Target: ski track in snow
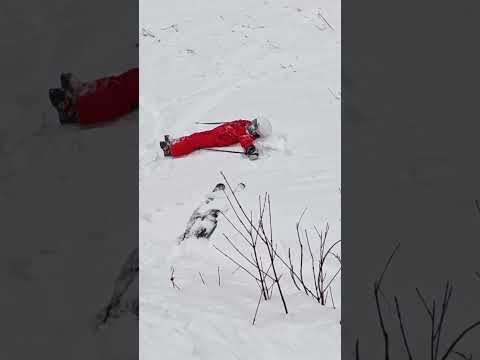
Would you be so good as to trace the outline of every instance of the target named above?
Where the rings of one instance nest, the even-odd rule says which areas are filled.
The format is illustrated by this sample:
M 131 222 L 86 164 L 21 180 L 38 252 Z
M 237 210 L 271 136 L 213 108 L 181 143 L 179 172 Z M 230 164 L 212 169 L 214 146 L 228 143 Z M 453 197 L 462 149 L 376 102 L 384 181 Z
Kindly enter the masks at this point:
M 298 252 L 295 224 L 304 208 L 308 209 L 302 221 L 315 242 L 313 225 L 323 229 L 328 221 L 330 226 L 329 245 L 340 238 L 340 42 L 340 3 L 330 0 L 292 0 L 280 2 L 245 0 L 211 1 L 200 6 L 192 0 L 170 3 L 142 0 L 140 4 L 140 27 L 152 35 L 140 36 L 141 91 L 140 98 L 140 306 L 140 355 L 143 360 L 157 359 L 160 353 L 163 359 L 312 359 L 322 355 L 322 359 L 340 359 L 340 277 L 334 281 L 335 310 L 331 305 L 323 307 L 293 287 L 285 269 L 284 287 L 289 313 L 286 317 L 277 293 L 271 301 L 261 303 L 255 327 L 251 324 L 258 299 L 258 290 L 254 282 L 214 249 L 213 244 L 233 255 L 233 251 L 223 237 L 223 232 L 236 242 L 241 241 L 229 224 L 219 215 L 217 228 L 209 240 L 190 238 L 178 245 L 177 241 L 193 211 L 216 183 L 224 181 L 219 172 L 224 172 L 231 184 L 246 183 L 246 189 L 238 196 L 246 209 L 258 210 L 258 195 L 268 191 L 271 195 L 274 236 L 283 255 L 291 246 L 294 254 Z M 210 128 L 194 122 L 224 121 L 252 117 L 260 114 L 270 117 L 274 128 L 274 136 L 257 142 L 261 155 L 257 161 L 250 161 L 241 155 L 200 151 L 179 159 L 164 158 L 158 144 L 165 133 L 176 137 Z M 173 266 L 177 289 L 173 287 L 169 277 Z M 328 273 L 336 271 L 336 265 L 332 260 Z M 332 29 L 318 16 L 319 12 L 327 19 Z M 232 210 L 226 215 L 233 219 Z

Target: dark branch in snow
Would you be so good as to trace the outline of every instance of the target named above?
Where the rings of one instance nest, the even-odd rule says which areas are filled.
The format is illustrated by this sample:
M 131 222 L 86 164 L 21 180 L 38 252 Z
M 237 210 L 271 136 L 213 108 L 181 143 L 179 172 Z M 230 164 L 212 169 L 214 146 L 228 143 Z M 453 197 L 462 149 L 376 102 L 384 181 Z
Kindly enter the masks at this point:
M 172 287 L 177 289 L 180 290 L 181 290 L 179 286 L 175 283 L 175 277 L 174 272 L 175 270 L 173 266 L 171 268 L 170 282 L 172 283 Z
M 202 272 L 198 272 L 199 275 L 201 279 L 203 284 L 206 285 L 206 284 L 201 273 Z
M 335 31 L 335 30 L 325 18 L 321 13 L 319 9 L 318 11 L 317 16 L 323 20 L 328 26 L 331 30 Z

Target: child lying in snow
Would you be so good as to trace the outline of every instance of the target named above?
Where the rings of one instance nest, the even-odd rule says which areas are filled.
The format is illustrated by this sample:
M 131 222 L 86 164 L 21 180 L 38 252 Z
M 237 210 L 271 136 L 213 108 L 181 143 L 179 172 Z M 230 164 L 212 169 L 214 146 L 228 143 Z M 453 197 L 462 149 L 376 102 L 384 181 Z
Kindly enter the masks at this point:
M 252 161 L 258 158 L 258 152 L 254 144 L 255 139 L 271 135 L 272 131 L 272 127 L 268 119 L 260 117 L 253 120 L 238 120 L 226 122 L 219 126 L 207 131 L 198 132 L 190 135 L 171 140 L 169 135 L 165 135 L 165 141 L 161 141 L 160 144 L 165 156 L 179 157 L 190 153 L 196 150 L 204 148 L 230 146 L 239 142 L 246 154 Z

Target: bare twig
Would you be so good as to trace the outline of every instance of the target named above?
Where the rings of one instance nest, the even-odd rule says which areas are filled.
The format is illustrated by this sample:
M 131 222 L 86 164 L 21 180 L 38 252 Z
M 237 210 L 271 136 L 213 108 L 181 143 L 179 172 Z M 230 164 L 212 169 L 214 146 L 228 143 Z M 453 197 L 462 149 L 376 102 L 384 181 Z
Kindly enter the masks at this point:
M 416 288 L 416 291 L 418 295 L 421 300 L 423 305 L 424 305 L 425 309 L 429 315 L 429 316 L 432 320 L 433 316 L 433 314 L 429 308 L 427 304 L 425 299 L 418 288 Z
M 217 269 L 218 279 L 218 284 L 220 288 L 221 285 L 220 271 L 220 267 L 218 265 Z
M 291 257 L 291 250 L 289 247 L 288 258 L 289 263 L 288 265 L 278 253 L 276 255 L 284 264 L 289 269 L 292 280 L 297 289 L 300 290 L 299 283 L 303 288 L 304 292 L 308 295 L 310 295 L 322 305 L 326 305 L 328 294 L 328 290 L 331 285 L 342 269 L 341 264 L 341 258 L 333 252 L 334 247 L 342 241 L 339 240 L 334 243 L 325 251 L 327 238 L 329 230 L 329 225 L 327 222 L 325 232 L 320 232 L 315 225 L 314 227 L 319 239 L 319 248 L 318 271 L 315 266 L 315 260 L 309 236 L 308 235 L 308 231 L 304 230 L 305 237 L 312 262 L 312 270 L 314 285 L 314 290 L 311 290 L 304 280 L 303 275 L 303 243 L 301 239 L 300 224 L 301 219 L 304 215 L 304 211 L 296 225 L 297 238 L 300 249 L 300 267 L 298 275 L 294 268 Z M 327 259 L 330 255 L 334 256 L 340 264 L 340 268 L 325 286 L 325 282 L 327 278 L 327 273 L 325 269 L 325 264 Z
M 300 267 L 299 271 L 300 273 L 300 282 L 303 286 L 306 293 L 308 294 L 308 293 L 303 277 L 303 244 L 302 244 L 300 235 L 299 230 L 299 223 L 297 223 L 297 234 L 298 240 L 300 247 Z
M 332 96 L 337 100 L 341 99 L 340 98 L 340 96 L 336 95 L 331 88 L 328 88 L 329 91 Z
M 357 339 L 355 345 L 355 356 L 356 360 L 360 360 L 359 345 L 359 339 Z
M 174 270 L 175 272 L 173 265 L 171 268 L 171 273 L 170 280 L 172 284 L 172 287 L 177 289 L 180 290 L 180 287 L 176 284 L 175 279 Z
M 382 273 L 379 279 L 375 282 L 374 287 L 374 292 L 377 311 L 384 341 L 385 360 L 389 360 L 389 335 L 386 329 L 381 308 L 379 297 L 379 293 L 384 276 L 394 256 L 400 245 L 399 243 L 392 253 L 386 264 Z
M 320 9 L 317 14 L 318 16 L 319 17 L 329 26 L 331 30 L 335 31 L 335 30 L 325 18 L 322 14 L 321 14 Z
M 247 269 L 236 261 L 231 257 L 227 254 L 214 245 L 213 246 L 214 248 L 231 261 L 236 265 L 238 266 L 247 273 L 253 278 L 258 281 L 261 281 Z M 220 282 L 219 267 L 218 268 L 219 285 L 220 287 Z
M 227 241 L 238 254 L 243 258 L 250 264 L 255 267 L 256 267 L 256 264 L 251 260 L 241 251 L 235 245 L 228 237 L 226 234 L 223 234 L 223 235 Z M 260 279 L 262 275 L 260 272 Z
M 173 24 L 166 27 L 162 28 L 159 29 L 163 31 L 165 30 L 172 29 L 176 30 L 175 31 L 175 32 L 179 32 L 178 28 L 178 24 Z
M 397 315 L 399 322 L 401 330 L 403 340 L 404 344 L 405 347 L 409 357 L 409 360 L 413 360 L 413 357 L 411 353 L 406 334 L 400 309 L 399 304 L 397 297 L 393 297 L 395 302 Z
M 450 299 L 452 294 L 453 288 L 450 284 L 451 283 L 447 282 L 444 295 L 442 306 L 439 323 L 436 331 L 434 335 L 436 341 L 435 354 L 435 359 L 439 358 L 438 357 L 438 352 L 441 335 L 441 333 L 443 326 Z
M 476 321 L 476 322 L 469 326 L 460 333 L 455 340 L 454 340 L 445 353 L 442 357 L 441 359 L 444 360 L 448 357 L 458 343 L 465 335 L 478 326 L 480 326 L 480 321 Z
M 331 288 L 329 292 L 330 294 L 332 303 L 333 309 L 336 309 L 333 296 L 333 292 Z
M 146 37 L 150 37 L 155 38 L 155 36 L 152 32 L 145 28 L 142 28 L 142 36 Z
M 296 288 L 300 291 L 302 291 L 301 290 L 296 281 L 293 272 L 294 272 L 293 267 L 292 261 L 291 258 L 291 250 L 289 247 L 288 252 L 288 254 L 290 266 L 289 269 L 292 280 Z
M 206 284 L 201 273 L 202 272 L 198 272 L 199 275 L 201 279 L 203 284 L 206 285 Z
M 454 354 L 462 358 L 463 359 L 467 360 L 471 360 L 473 359 L 473 355 L 471 354 L 468 356 L 462 353 L 455 351 L 453 351 L 452 354 Z
M 292 269 L 276 250 L 274 252 L 276 256 L 288 269 Z M 299 275 L 294 271 L 292 271 L 292 275 L 300 282 L 301 281 Z M 313 297 L 316 298 L 316 294 L 314 294 L 311 290 L 307 288 L 306 290 L 308 294 L 309 294 Z
M 286 303 L 280 284 L 280 280 L 277 274 L 276 268 L 274 262 L 275 258 L 273 246 L 272 225 L 271 210 L 271 206 L 270 197 L 268 194 L 268 212 L 269 216 L 270 232 L 270 247 L 268 247 L 272 268 L 277 286 L 284 308 L 286 314 L 288 314 L 288 311 Z
M 341 269 L 338 269 L 334 276 L 332 277 L 327 285 L 322 291 L 325 291 L 329 289 L 332 283 L 338 275 L 340 273 Z
M 254 325 L 256 320 L 257 315 L 259 308 L 260 304 L 263 294 L 262 290 L 260 293 L 260 294 L 256 308 L 254 316 L 252 323 L 252 325 Z
M 316 292 L 318 298 L 320 298 L 321 297 L 320 290 L 317 279 L 317 276 L 315 268 L 315 261 L 311 247 L 309 239 L 307 230 L 305 228 L 305 236 L 307 243 L 311 259 L 312 272 L 313 276 L 313 280 L 315 288 L 315 292 Z

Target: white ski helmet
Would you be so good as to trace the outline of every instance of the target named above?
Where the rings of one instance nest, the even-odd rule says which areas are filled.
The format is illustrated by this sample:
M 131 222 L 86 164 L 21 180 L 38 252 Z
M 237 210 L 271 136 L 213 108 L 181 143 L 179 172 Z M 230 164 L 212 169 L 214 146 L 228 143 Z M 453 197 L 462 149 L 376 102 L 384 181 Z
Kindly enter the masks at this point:
M 255 131 L 258 135 L 262 137 L 266 137 L 272 134 L 272 126 L 270 122 L 266 117 L 261 116 L 256 118 L 252 121 L 255 127 Z

